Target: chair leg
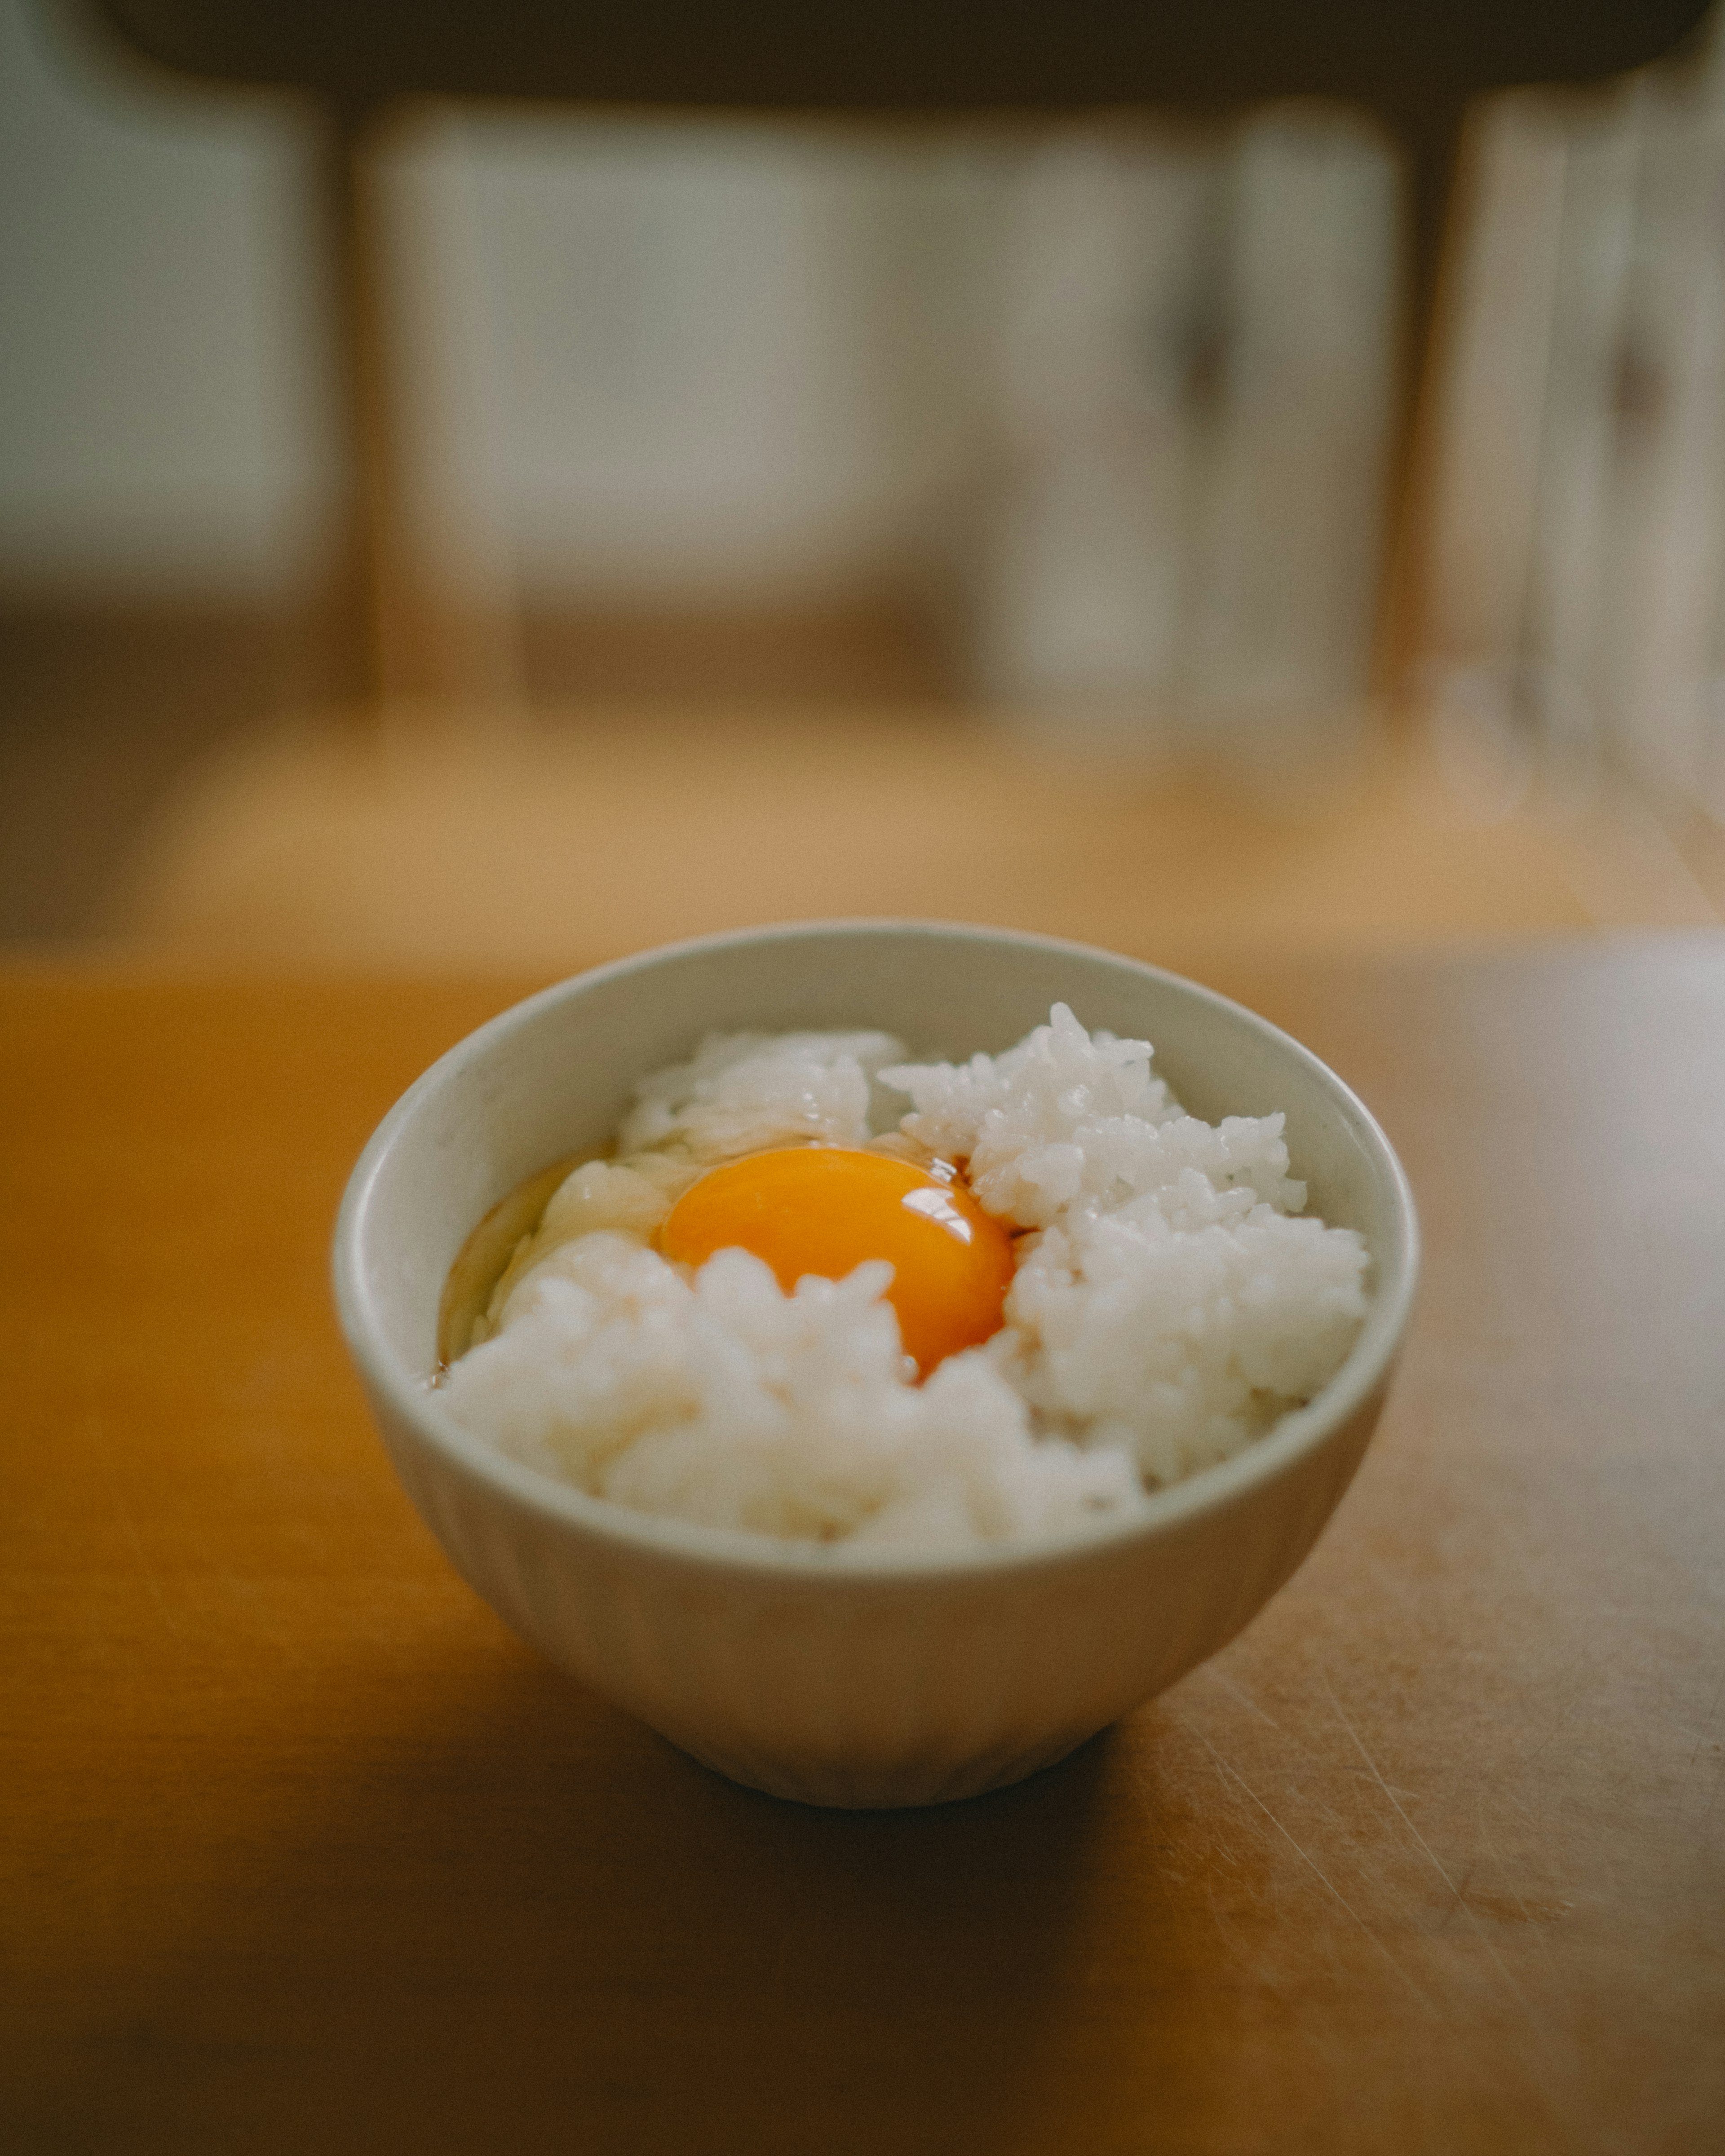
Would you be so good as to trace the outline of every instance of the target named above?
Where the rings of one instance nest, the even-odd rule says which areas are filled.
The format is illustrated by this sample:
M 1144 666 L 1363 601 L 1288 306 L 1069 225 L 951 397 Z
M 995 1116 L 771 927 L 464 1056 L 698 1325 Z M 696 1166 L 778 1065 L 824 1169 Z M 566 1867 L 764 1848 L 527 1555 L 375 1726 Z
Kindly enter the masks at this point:
M 1374 673 L 1380 692 L 1394 698 L 1405 696 L 1420 647 L 1424 609 L 1436 413 L 1444 364 L 1445 283 L 1455 237 L 1455 183 L 1466 110 L 1461 100 L 1440 98 L 1425 107 L 1390 116 L 1405 152 L 1403 402 L 1392 471 L 1390 534 L 1380 594 Z
M 494 719 L 518 704 L 517 624 L 506 596 L 467 588 L 427 560 L 419 458 L 438 453 L 436 420 L 459 424 L 439 412 L 428 427 L 417 390 L 428 357 L 404 318 L 402 269 L 383 197 L 382 157 L 398 121 L 393 110 L 362 105 L 328 108 L 321 131 L 320 188 L 337 373 L 338 452 L 344 486 L 333 554 L 330 606 L 332 693 L 362 720 L 389 698 L 438 699 L 484 708 Z M 440 333 L 435 308 L 421 338 Z
M 388 631 L 396 495 L 384 366 L 375 214 L 368 196 L 365 158 L 376 116 L 370 106 L 327 108 L 319 131 L 318 204 L 328 267 L 328 297 L 336 376 L 335 405 L 341 495 L 329 575 L 330 670 L 331 692 L 341 703 L 362 711 L 372 706 L 386 688 Z

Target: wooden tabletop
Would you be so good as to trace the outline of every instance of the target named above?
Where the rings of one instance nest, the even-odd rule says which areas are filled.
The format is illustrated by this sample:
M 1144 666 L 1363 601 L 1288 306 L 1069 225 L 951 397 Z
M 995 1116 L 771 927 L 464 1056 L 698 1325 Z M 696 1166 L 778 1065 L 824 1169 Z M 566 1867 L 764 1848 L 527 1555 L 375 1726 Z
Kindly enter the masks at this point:
M 188 979 L 23 965 L 0 976 L 0 1332 L 8 1388 L 0 1460 L 0 2147 L 10 2151 L 946 2152 L 1714 2151 L 1725 2134 L 1725 937 L 1709 934 L 1437 960 L 1217 963 L 1209 976 L 1309 1040 L 1377 1109 L 1410 1168 L 1430 1242 L 1425 1290 L 1397 1390 L 1358 1481 L 1306 1568 L 1230 1650 L 1060 1767 L 1012 1792 L 920 1815 L 821 1815 L 730 1787 L 534 1657 L 455 1578 L 394 1484 L 344 1362 L 326 1292 L 326 1240 L 345 1172 L 374 1120 L 428 1060 L 531 983 L 469 985 Z

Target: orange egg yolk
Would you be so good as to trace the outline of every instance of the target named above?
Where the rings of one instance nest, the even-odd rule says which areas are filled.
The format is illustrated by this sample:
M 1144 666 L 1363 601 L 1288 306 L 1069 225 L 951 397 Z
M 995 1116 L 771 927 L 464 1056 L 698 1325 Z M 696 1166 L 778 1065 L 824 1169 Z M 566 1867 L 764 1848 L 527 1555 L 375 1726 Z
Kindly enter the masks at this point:
M 1010 1230 L 982 1209 L 953 1169 L 929 1171 L 868 1151 L 814 1146 L 765 1152 L 711 1169 L 680 1199 L 659 1229 L 659 1248 L 669 1258 L 697 1266 L 718 1250 L 741 1247 L 766 1261 L 788 1294 L 805 1275 L 838 1281 L 866 1260 L 886 1260 L 895 1270 L 886 1297 L 897 1312 L 903 1345 L 925 1377 L 946 1356 L 989 1337 L 1003 1323 L 1002 1305 L 1014 1270 Z

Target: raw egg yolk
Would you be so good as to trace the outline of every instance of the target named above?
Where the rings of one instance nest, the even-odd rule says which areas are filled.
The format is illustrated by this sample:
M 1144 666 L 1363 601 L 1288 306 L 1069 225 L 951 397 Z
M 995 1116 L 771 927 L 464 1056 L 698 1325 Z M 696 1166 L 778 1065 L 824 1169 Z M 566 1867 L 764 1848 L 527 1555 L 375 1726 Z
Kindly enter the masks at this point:
M 718 1250 L 741 1247 L 766 1261 L 788 1294 L 805 1275 L 840 1280 L 865 1260 L 886 1260 L 895 1270 L 886 1297 L 897 1312 L 903 1345 L 925 1377 L 946 1356 L 989 1337 L 1003 1323 L 1002 1305 L 1014 1270 L 1010 1230 L 982 1209 L 953 1170 L 929 1172 L 888 1156 L 818 1145 L 766 1152 L 710 1169 L 680 1198 L 659 1230 L 659 1247 L 670 1259 L 697 1266 Z

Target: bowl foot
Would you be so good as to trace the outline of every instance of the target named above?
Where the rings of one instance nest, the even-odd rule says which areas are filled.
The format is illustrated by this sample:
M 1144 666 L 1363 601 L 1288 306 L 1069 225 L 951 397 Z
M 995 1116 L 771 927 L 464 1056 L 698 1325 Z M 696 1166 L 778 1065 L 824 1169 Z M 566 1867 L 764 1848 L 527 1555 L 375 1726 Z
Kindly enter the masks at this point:
M 889 1810 L 918 1808 L 957 1802 L 1007 1788 L 1060 1762 L 1098 1732 L 1087 1727 L 1027 1750 L 1019 1745 L 957 1762 L 924 1758 L 861 1763 L 813 1760 L 792 1763 L 706 1750 L 685 1740 L 667 1738 L 685 1754 L 730 1781 L 780 1799 L 824 1809 Z

